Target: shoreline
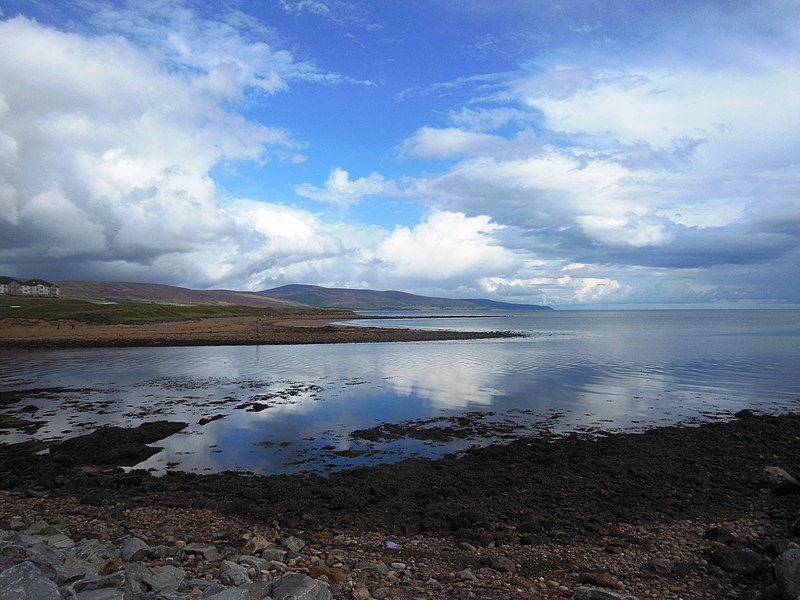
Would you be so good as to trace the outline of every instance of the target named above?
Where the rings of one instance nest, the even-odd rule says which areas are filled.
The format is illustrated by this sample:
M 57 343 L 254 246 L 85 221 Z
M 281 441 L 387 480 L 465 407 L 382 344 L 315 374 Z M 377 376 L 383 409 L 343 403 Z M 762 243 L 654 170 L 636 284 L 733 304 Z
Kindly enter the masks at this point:
M 145 472 L 93 465 L 94 453 L 38 455 L 33 445 L 0 446 L 0 515 L 6 520 L 16 515 L 26 522 L 40 517 L 67 525 L 72 533 L 90 534 L 102 529 L 111 541 L 137 534 L 153 546 L 177 538 L 239 548 L 259 534 L 277 545 L 289 534 L 305 541 L 309 548 L 273 571 L 310 574 L 319 561 L 345 574 L 342 583 L 327 577 L 334 598 L 354 598 L 358 589 L 387 590 L 385 598 L 448 598 L 471 591 L 478 598 L 570 598 L 584 584 L 639 598 L 749 598 L 764 586 L 770 558 L 781 543 L 800 539 L 800 530 L 794 524 L 798 496 L 773 494 L 764 476 L 764 467 L 797 468 L 798 414 L 756 416 L 744 410 L 732 421 L 654 428 L 642 433 L 612 434 L 593 439 L 578 435 L 523 438 L 436 460 L 413 459 L 322 476 L 169 473 L 158 479 Z M 745 546 L 760 562 L 754 572 L 742 573 L 716 563 L 714 555 L 722 545 L 735 553 Z M 365 561 L 414 564 L 410 573 L 388 577 L 356 565 Z M 209 561 L 201 571 L 212 578 L 219 574 L 219 564 Z M 394 539 L 401 550 L 386 549 L 385 541 Z M 476 579 L 458 575 L 467 568 Z
M 201 320 L 138 325 L 96 325 L 70 321 L 49 321 L 38 319 L 0 318 L 0 349 L 96 348 L 109 347 L 167 347 L 225 345 L 271 345 L 443 341 L 525 337 L 522 333 L 510 331 L 463 331 L 349 326 L 334 324 L 343 320 L 365 320 L 374 318 L 345 314 L 318 316 L 283 316 L 210 318 Z M 403 318 L 382 316 L 377 319 Z

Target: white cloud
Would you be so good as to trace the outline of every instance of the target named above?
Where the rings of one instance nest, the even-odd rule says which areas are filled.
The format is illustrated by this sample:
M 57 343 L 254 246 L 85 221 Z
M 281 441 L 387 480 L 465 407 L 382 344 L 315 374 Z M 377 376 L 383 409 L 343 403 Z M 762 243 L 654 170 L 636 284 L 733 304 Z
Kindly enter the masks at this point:
M 351 180 L 348 172 L 338 167 L 332 169 L 327 180 L 322 188 L 307 183 L 295 186 L 295 192 L 304 197 L 323 202 L 328 202 L 344 206 L 354 203 L 366 197 L 385 194 L 394 195 L 398 193 L 396 186 L 393 182 L 388 181 L 378 173 L 371 173 L 369 176 Z
M 501 227 L 485 216 L 467 217 L 462 213 L 435 212 L 424 222 L 411 229 L 407 227 L 398 227 L 377 249 L 377 258 L 386 263 L 392 274 L 400 278 L 442 280 L 460 278 L 465 279 L 476 278 L 489 274 L 501 274 L 513 270 L 517 263 L 517 258 L 509 251 L 500 246 L 493 236 Z

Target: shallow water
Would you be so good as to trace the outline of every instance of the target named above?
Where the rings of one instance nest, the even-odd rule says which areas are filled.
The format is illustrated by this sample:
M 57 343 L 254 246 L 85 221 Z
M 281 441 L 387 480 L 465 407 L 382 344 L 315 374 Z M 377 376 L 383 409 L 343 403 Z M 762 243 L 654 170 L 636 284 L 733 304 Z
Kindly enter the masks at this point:
M 331 470 L 418 454 L 433 456 L 492 441 L 510 431 L 519 434 L 547 427 L 556 431 L 597 429 L 615 431 L 728 416 L 744 407 L 776 412 L 800 409 L 800 310 L 743 311 L 564 311 L 524 313 L 488 318 L 408 319 L 374 322 L 380 326 L 515 330 L 527 332 L 527 338 L 446 342 L 296 346 L 95 349 L 11 352 L 0 353 L 0 391 L 60 387 L 60 392 L 0 407 L 3 413 L 45 423 L 33 436 L 38 439 L 57 439 L 86 433 L 99 424 L 133 426 L 154 418 L 187 421 L 189 428 L 157 444 L 166 449 L 139 466 L 156 470 L 177 469 L 205 472 L 233 469 L 265 473 Z M 486 427 L 470 438 L 441 442 L 407 438 L 374 443 L 350 438 L 350 432 L 384 422 L 401 423 L 413 420 L 465 416 Z M 8 443 L 30 437 L 10 428 L 0 431 L 0 441 Z M 219 419 L 202 424 L 198 421 L 221 415 Z M 453 425 L 450 420 L 425 425 Z

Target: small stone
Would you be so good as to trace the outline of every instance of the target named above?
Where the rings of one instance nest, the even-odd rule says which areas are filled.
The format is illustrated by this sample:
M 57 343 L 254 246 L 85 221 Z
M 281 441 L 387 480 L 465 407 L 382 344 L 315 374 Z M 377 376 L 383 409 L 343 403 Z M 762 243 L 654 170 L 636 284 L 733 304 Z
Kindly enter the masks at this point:
M 56 533 L 58 534 L 51 535 L 45 540 L 47 544 L 55 548 L 60 549 L 65 549 L 73 547 L 76 543 L 66 535 L 62 533 Z
M 327 585 L 322 582 L 301 574 L 295 573 L 288 573 L 275 580 L 271 596 L 275 600 L 288 600 L 292 599 L 313 600 L 332 600 L 332 596 Z
M 404 571 L 406 568 L 406 564 L 401 562 L 391 562 L 389 566 L 393 569 L 397 571 Z
M 502 572 L 514 573 L 516 571 L 516 567 L 513 561 L 507 558 L 503 557 L 497 557 L 493 556 L 488 559 L 488 563 L 489 567 L 497 571 Z
M 185 546 L 183 550 L 187 554 L 199 554 L 209 561 L 218 561 L 223 557 L 215 546 L 209 544 L 191 543 Z
M 329 567 L 315 566 L 311 568 L 309 575 L 316 580 L 325 575 L 329 581 L 334 581 L 338 583 L 342 583 L 347 580 L 347 573 L 343 569 L 334 567 Z
M 289 536 L 281 541 L 281 545 L 288 550 L 294 552 L 299 552 L 306 545 L 305 541 L 293 536 Z
M 392 588 L 384 587 L 383 588 L 379 588 L 372 591 L 372 597 L 376 600 L 385 600 L 392 596 L 393 592 Z
M 458 543 L 457 547 L 462 550 L 473 553 L 477 551 L 477 548 L 473 545 L 468 542 L 464 541 L 462 541 Z
M 266 548 L 261 551 L 262 558 L 268 561 L 274 561 L 283 562 L 284 559 L 287 553 L 287 551 L 276 548 Z
M 659 559 L 657 558 L 650 561 L 650 566 L 654 572 L 661 576 L 666 576 L 672 573 L 672 563 L 665 559 Z
M 353 590 L 352 595 L 353 600 L 370 600 L 372 597 L 368 588 L 364 587 L 361 587 Z
M 622 584 L 618 578 L 608 573 L 583 573 L 579 575 L 579 582 L 605 588 L 617 589 L 622 587 Z
M 581 587 L 577 587 L 574 592 L 573 600 L 637 600 L 636 596 L 624 595 L 599 588 Z
M 619 555 L 624 553 L 624 549 L 620 546 L 611 544 L 605 547 L 605 551 L 609 554 L 615 555 Z
M 358 569 L 364 571 L 376 571 L 381 575 L 385 577 L 389 574 L 389 567 L 385 563 L 372 561 L 360 561 L 355 565 L 355 569 Z
M 477 576 L 468 569 L 464 569 L 466 570 L 459 571 L 458 574 L 461 580 L 466 581 L 476 581 L 478 580 Z

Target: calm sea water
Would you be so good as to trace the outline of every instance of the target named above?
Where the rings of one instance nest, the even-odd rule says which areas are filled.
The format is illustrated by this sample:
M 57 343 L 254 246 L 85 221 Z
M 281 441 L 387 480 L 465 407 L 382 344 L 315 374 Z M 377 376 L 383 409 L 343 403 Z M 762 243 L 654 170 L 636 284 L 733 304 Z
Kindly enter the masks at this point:
M 379 326 L 517 330 L 528 334 L 527 338 L 427 343 L 293 346 L 101 349 L 10 352 L 0 353 L 0 391 L 58 387 L 56 392 L 0 408 L 1 412 L 43 423 L 33 438 L 58 439 L 86 433 L 99 424 L 133 426 L 153 418 L 188 421 L 188 429 L 156 444 L 166 449 L 139 466 L 162 472 L 171 468 L 203 472 L 233 469 L 265 473 L 331 470 L 416 455 L 436 456 L 498 439 L 504 433 L 522 434 L 546 427 L 559 432 L 578 430 L 639 430 L 656 425 L 724 418 L 745 407 L 774 412 L 800 410 L 800 310 L 751 311 L 563 311 L 524 313 L 482 318 L 408 319 L 375 322 Z M 408 438 L 372 443 L 350 437 L 355 429 L 421 420 L 426 427 L 454 425 L 464 415 L 484 427 L 468 437 L 442 442 Z M 31 436 L 10 429 L 0 430 L 0 442 L 15 442 Z

